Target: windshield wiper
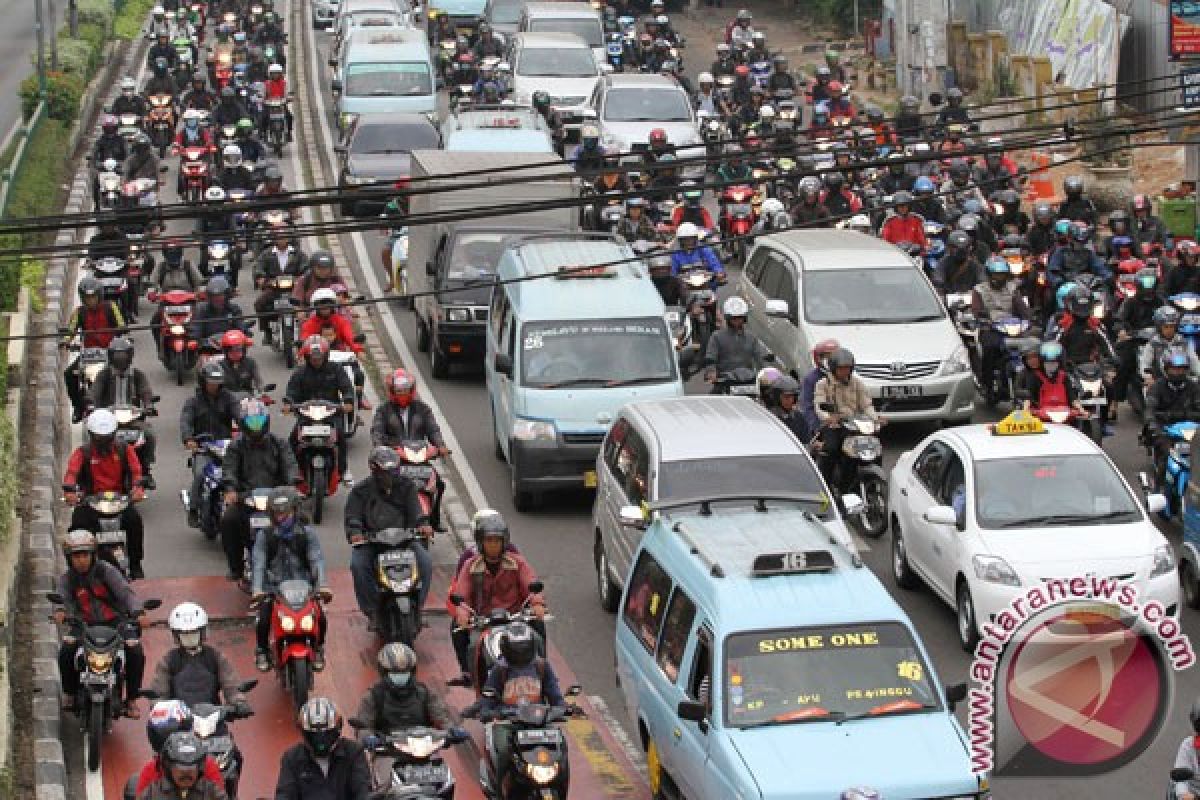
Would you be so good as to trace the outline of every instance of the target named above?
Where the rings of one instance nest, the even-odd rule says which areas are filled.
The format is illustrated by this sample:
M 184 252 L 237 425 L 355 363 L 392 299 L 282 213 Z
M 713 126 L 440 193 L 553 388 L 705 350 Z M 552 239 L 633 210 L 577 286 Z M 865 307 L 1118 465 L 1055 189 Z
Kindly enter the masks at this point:
M 882 321 L 877 317 L 853 317 L 841 319 L 825 321 L 811 320 L 818 324 L 870 324 Z
M 572 386 L 595 384 L 608 384 L 611 379 L 596 377 L 578 377 L 555 382 L 547 383 L 536 386 L 535 388 L 550 389 L 562 388 Z
M 895 709 L 888 711 L 877 711 L 873 709 L 853 715 L 846 715 L 841 712 L 835 712 L 841 714 L 840 718 L 836 720 L 836 725 L 840 726 L 846 722 L 876 717 L 893 716 L 920 713 L 924 713 L 930 711 L 937 710 L 938 706 L 934 704 L 925 704 L 915 705 Z
M 1126 517 L 1136 517 L 1138 512 L 1131 510 L 1119 510 L 1098 514 L 1055 514 L 1008 521 L 999 525 L 1000 528 L 1006 528 L 1029 527 L 1043 525 L 1099 522 Z
M 606 382 L 606 386 L 611 387 L 638 385 L 657 383 L 664 382 L 671 379 L 671 375 L 660 375 L 656 376 L 650 376 L 626 379 L 614 379 Z
M 839 711 L 834 711 L 824 714 L 816 714 L 809 716 L 785 718 L 786 719 L 771 718 L 747 725 L 739 726 L 739 730 L 747 730 L 770 726 L 802 724 L 817 722 L 828 722 L 832 721 L 840 723 L 846 715 Z
M 909 323 L 929 321 L 935 321 L 941 319 L 943 315 L 937 314 L 929 314 L 925 315 L 922 315 L 910 317 L 881 320 L 882 322 L 893 323 Z

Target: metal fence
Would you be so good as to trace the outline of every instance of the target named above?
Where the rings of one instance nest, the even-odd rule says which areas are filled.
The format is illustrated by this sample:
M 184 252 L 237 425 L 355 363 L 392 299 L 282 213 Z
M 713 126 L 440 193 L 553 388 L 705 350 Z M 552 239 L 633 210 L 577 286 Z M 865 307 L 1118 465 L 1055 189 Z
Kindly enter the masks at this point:
M 35 136 L 47 117 L 47 106 L 45 100 L 41 100 L 28 121 L 18 121 L 0 143 L 0 154 L 6 154 L 15 141 L 17 146 L 8 163 L 0 174 L 0 218 L 8 216 L 8 204 L 12 187 L 24 166 L 24 161 L 28 144 Z

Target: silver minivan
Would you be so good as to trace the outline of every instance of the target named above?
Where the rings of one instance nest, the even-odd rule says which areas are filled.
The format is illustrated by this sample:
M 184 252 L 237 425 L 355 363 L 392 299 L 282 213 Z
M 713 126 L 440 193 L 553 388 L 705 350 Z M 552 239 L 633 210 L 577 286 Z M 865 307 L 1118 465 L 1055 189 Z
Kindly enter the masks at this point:
M 942 302 L 922 270 L 901 250 L 878 238 L 846 230 L 799 230 L 758 237 L 738 283 L 738 291 L 750 305 L 749 329 L 767 345 L 783 365 L 800 377 L 812 368 L 811 350 L 820 340 L 835 339 L 856 356 L 856 373 L 866 384 L 878 410 L 893 421 L 944 421 L 951 424 L 969 421 L 978 398 L 969 355 Z
M 605 609 L 614 612 L 644 529 L 645 509 L 657 504 L 720 513 L 724 509 L 746 510 L 760 502 L 779 503 L 812 513 L 853 549 L 855 544 L 808 450 L 777 417 L 749 397 L 696 395 L 681 397 L 640 400 L 622 407 L 606 436 L 597 459 L 597 491 L 593 508 L 594 558 L 600 602 Z M 864 505 L 854 496 L 842 497 L 848 514 L 858 513 Z M 724 498 L 706 509 L 705 503 L 715 497 Z
M 551 32 L 575 34 L 584 40 L 591 49 L 597 65 L 608 63 L 605 44 L 603 22 L 599 13 L 590 3 L 580 2 L 543 2 L 527 2 L 522 10 L 517 29 L 521 32 L 547 33 Z

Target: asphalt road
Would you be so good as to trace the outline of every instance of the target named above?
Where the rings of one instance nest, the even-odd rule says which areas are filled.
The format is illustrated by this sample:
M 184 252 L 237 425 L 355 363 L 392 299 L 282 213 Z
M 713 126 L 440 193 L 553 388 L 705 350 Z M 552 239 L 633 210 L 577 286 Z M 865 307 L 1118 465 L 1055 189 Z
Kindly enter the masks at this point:
M 21 102 L 17 92 L 21 82 L 35 70 L 30 56 L 36 53 L 35 4 L 42 1 L 46 32 L 46 59 L 49 67 L 49 49 L 59 22 L 65 18 L 66 0 L 5 0 L 0 5 L 0 14 L 6 22 L 0 33 L 0 138 L 4 135 L 21 116 Z M 49 2 L 53 2 L 55 14 L 52 19 L 50 12 Z

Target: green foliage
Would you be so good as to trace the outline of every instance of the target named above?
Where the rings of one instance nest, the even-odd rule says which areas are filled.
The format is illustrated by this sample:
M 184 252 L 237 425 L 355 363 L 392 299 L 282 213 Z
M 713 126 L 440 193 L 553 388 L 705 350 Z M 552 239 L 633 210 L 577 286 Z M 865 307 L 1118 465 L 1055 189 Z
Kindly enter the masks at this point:
M 0 518 L 1 522 L 0 537 L 5 539 L 10 535 L 15 518 L 15 511 L 18 492 L 21 482 L 20 474 L 17 469 L 16 434 L 13 424 L 7 413 L 0 413 L 0 477 Z M 7 363 L 4 363 L 0 375 L 3 385 L 4 395 L 7 391 Z M 6 362 L 7 352 L 0 352 L 0 360 Z M 6 797 L 12 796 L 6 793 Z
M 31 308 L 33 312 L 39 314 L 44 312 L 46 306 L 43 291 L 45 283 L 46 269 L 44 262 L 38 259 L 27 257 L 22 260 L 19 279 L 21 286 L 29 291 Z
M 115 17 L 115 10 L 112 4 L 106 0 L 77 0 L 77 17 L 81 30 L 84 25 L 96 26 L 105 32 L 110 29 Z
M 822 25 L 831 25 L 837 28 L 840 34 L 848 36 L 854 34 L 854 15 L 855 3 L 851 0 L 809 0 L 802 7 L 799 13 Z M 882 10 L 882 0 L 858 0 L 858 6 L 860 31 L 863 27 L 863 20 L 880 18 Z
M 117 38 L 129 40 L 136 39 L 142 35 L 147 16 L 155 4 L 155 0 L 126 0 L 118 13 L 114 22 L 114 32 Z
M 95 54 L 90 43 L 81 39 L 74 39 L 67 37 L 60 37 L 57 41 L 58 65 L 61 72 L 86 78 L 93 70 Z
M 17 297 L 21 283 L 21 270 L 19 262 L 16 258 L 6 256 L 0 263 L 0 311 L 16 311 Z M 0 236 L 0 248 L 7 252 L 12 252 L 19 249 L 23 246 L 22 236 L 14 234 Z
M 81 100 L 86 84 L 85 78 L 78 75 L 58 72 L 47 72 L 46 88 L 47 114 L 54 120 L 72 121 L 77 118 Z M 31 75 L 21 83 L 19 90 L 24 118 L 30 120 L 39 102 L 39 89 L 36 75 Z
M 89 42 L 94 52 L 93 61 L 94 67 L 99 66 L 104 47 L 109 38 L 108 29 L 101 25 L 89 23 L 81 23 L 78 27 L 79 39 Z
M 9 218 L 36 217 L 58 213 L 65 191 L 63 186 L 70 165 L 63 155 L 68 149 L 70 122 L 48 118 L 41 123 L 27 146 L 9 194 L 6 212 Z M 15 297 L 16 286 L 20 281 L 20 266 L 8 269 L 0 269 L 0 308 L 10 296 Z M 43 234 L 31 234 L 24 237 L 18 246 L 31 246 L 42 243 Z M 10 247 L 0 242 L 0 247 Z

